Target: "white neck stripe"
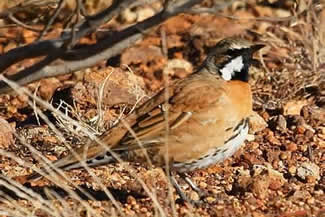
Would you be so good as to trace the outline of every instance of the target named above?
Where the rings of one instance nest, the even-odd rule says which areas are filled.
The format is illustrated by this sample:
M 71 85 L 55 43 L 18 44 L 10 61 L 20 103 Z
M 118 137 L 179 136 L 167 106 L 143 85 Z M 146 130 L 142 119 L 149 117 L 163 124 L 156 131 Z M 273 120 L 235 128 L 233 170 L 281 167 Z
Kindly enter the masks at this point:
M 220 70 L 221 75 L 223 79 L 228 81 L 232 79 L 232 78 L 235 74 L 235 72 L 240 72 L 243 68 L 244 67 L 243 58 L 242 56 L 239 56 L 233 59 L 228 63 L 221 69 Z

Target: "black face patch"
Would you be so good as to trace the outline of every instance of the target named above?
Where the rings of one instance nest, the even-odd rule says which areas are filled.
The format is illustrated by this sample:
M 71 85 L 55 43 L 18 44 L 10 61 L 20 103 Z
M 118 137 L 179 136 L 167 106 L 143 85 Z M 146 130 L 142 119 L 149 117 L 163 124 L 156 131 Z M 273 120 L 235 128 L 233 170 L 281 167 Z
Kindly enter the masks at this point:
M 239 80 L 247 82 L 249 77 L 249 66 L 251 65 L 252 59 L 252 50 L 249 48 L 244 48 L 242 49 L 232 49 L 234 50 L 229 49 L 226 53 L 226 55 L 230 57 L 228 60 L 221 64 L 221 66 L 219 70 L 220 75 L 226 80 Z M 242 64 L 238 66 L 230 66 L 231 63 L 238 64 Z M 224 78 L 225 71 L 230 75 L 227 75 L 227 79 Z M 237 57 L 238 61 L 236 63 L 236 59 Z M 232 69 L 232 72 L 228 71 Z M 226 68 L 228 67 L 229 69 Z

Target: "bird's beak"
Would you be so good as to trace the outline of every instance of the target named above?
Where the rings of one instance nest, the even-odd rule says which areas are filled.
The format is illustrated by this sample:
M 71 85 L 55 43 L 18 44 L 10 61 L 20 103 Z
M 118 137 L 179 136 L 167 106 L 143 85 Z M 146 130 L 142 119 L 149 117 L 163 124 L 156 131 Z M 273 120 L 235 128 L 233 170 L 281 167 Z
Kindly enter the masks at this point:
M 264 47 L 266 46 L 263 44 L 257 44 L 252 46 L 251 47 L 252 53 L 253 53 L 259 50 Z

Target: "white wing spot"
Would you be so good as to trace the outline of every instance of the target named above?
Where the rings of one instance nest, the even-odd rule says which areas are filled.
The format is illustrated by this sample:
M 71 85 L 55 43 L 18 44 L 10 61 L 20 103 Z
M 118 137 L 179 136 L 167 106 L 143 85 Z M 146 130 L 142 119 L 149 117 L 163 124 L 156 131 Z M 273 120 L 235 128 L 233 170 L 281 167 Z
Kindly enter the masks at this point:
M 220 71 L 223 79 L 228 81 L 232 79 L 232 76 L 234 76 L 235 72 L 240 72 L 244 66 L 243 61 L 243 60 L 242 56 L 238 56 L 225 65 Z

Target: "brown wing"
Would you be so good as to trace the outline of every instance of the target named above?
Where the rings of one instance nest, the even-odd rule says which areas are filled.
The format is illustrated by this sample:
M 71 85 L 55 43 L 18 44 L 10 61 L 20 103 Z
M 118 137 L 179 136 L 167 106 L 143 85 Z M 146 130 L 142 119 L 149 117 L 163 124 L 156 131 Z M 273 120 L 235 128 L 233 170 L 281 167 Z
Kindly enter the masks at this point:
M 89 143 L 78 149 L 74 151 L 76 153 L 72 153 L 54 163 L 54 167 L 55 166 L 62 169 L 69 168 L 67 169 L 80 167 L 79 162 L 81 158 L 87 160 L 93 158 L 106 152 L 107 148 L 112 148 L 119 149 L 117 146 L 121 144 L 121 140 L 124 139 L 125 143 L 128 144 L 134 143 L 135 139 L 131 138 L 128 128 L 132 128 L 136 135 L 142 138 L 147 137 L 155 132 L 160 131 L 164 125 L 162 120 L 163 116 L 162 108 L 166 101 L 168 102 L 169 99 L 174 96 L 175 86 L 176 88 L 177 84 L 167 89 L 168 90 L 168 94 L 165 93 L 166 89 L 161 91 L 138 108 L 131 114 L 118 124 L 110 130 L 99 137 L 99 140 L 107 146 L 106 148 L 94 141 L 89 141 Z M 173 121 L 179 116 L 181 116 L 181 113 L 177 114 L 176 113 L 169 117 L 169 121 Z M 33 179 L 39 176 L 37 176 L 32 175 L 30 179 Z M 123 148 L 127 148 L 127 144 L 126 146 Z M 134 142 L 129 142 L 132 140 Z
M 216 81 L 216 79 L 207 78 L 204 76 L 198 76 L 194 75 L 187 79 L 176 83 L 168 89 L 168 95 L 162 90 L 155 96 L 138 108 L 130 115 L 106 133 L 99 138 L 105 145 L 115 151 L 121 150 L 136 149 L 140 147 L 137 141 L 139 140 L 143 143 L 144 147 L 151 147 L 154 145 L 161 145 L 160 135 L 164 133 L 167 125 L 170 129 L 174 129 L 182 125 L 186 120 L 190 118 L 192 113 L 216 103 L 219 98 Z M 91 159 L 106 152 L 106 148 L 94 141 L 75 151 L 83 159 Z M 79 163 L 79 159 L 74 155 L 71 154 L 55 162 L 55 166 L 62 168 Z M 204 95 L 212 93 L 210 97 L 201 97 L 202 92 Z M 133 132 L 129 132 L 130 127 Z
M 191 122 L 202 130 L 202 125 L 196 122 L 198 117 L 203 122 L 211 118 L 209 111 L 213 112 L 212 117 L 217 113 L 222 120 L 223 101 L 229 101 L 228 92 L 224 82 L 214 78 L 203 76 L 194 76 L 177 83 L 169 88 L 167 94 L 162 91 L 141 106 L 116 126 L 99 138 L 105 145 L 115 151 L 135 149 L 141 148 L 138 144 L 138 139 L 143 143 L 146 148 L 164 144 L 162 138 L 165 132 L 166 126 L 169 125 L 169 130 L 173 132 L 177 138 L 177 134 L 184 135 L 183 130 L 187 134 L 193 132 L 185 122 Z M 105 147 L 97 144 L 97 142 L 92 141 L 75 152 L 80 156 L 71 154 L 66 157 L 55 162 L 54 165 L 63 169 L 81 168 L 80 159 L 88 160 L 105 155 L 106 151 Z M 224 128 L 221 120 L 216 116 L 214 121 L 221 130 Z M 182 150 L 183 144 L 176 143 L 171 149 Z M 199 141 L 196 145 L 200 149 L 205 149 L 200 143 L 205 144 L 204 141 Z M 175 156 L 175 159 L 188 159 L 189 156 Z M 110 162 L 109 160 L 100 162 L 101 164 Z M 182 154 L 181 150 L 174 153 Z M 133 134 L 127 130 L 131 128 Z M 220 144 L 224 141 L 221 137 Z M 200 139 L 202 135 L 197 135 Z M 164 153 L 164 148 L 160 150 Z M 93 167 L 98 164 L 92 164 Z M 137 139 L 132 136 L 135 135 Z M 205 140 L 209 138 L 203 138 Z
M 203 109 L 214 106 L 220 98 L 222 91 L 218 88 L 220 81 L 215 79 L 207 78 L 204 76 L 192 76 L 173 88 L 173 96 L 168 99 L 168 104 L 161 104 L 157 106 L 149 112 L 138 118 L 136 124 L 132 126 L 133 133 L 128 132 L 119 143 L 117 146 L 113 147 L 113 150 L 127 150 L 139 148 L 138 142 L 140 139 L 142 146 L 147 148 L 158 145 L 164 145 L 164 135 L 168 126 L 169 131 L 173 131 L 181 126 L 192 117 L 192 115 Z
M 221 147 L 231 138 L 236 134 L 237 126 L 248 118 L 251 112 L 252 104 L 252 98 L 249 84 L 237 81 L 232 81 L 230 82 L 216 82 L 216 84 L 208 87 L 197 88 L 198 94 L 191 94 L 181 98 L 177 101 L 182 101 L 182 105 L 191 104 L 193 106 L 187 106 L 183 108 L 183 110 L 190 109 L 194 110 L 192 117 L 188 120 L 186 124 L 180 125 L 178 128 L 171 132 L 171 135 L 168 139 L 168 148 L 160 148 L 160 156 L 169 151 L 169 156 L 173 161 L 184 162 L 190 162 L 193 160 L 198 159 L 215 150 Z

